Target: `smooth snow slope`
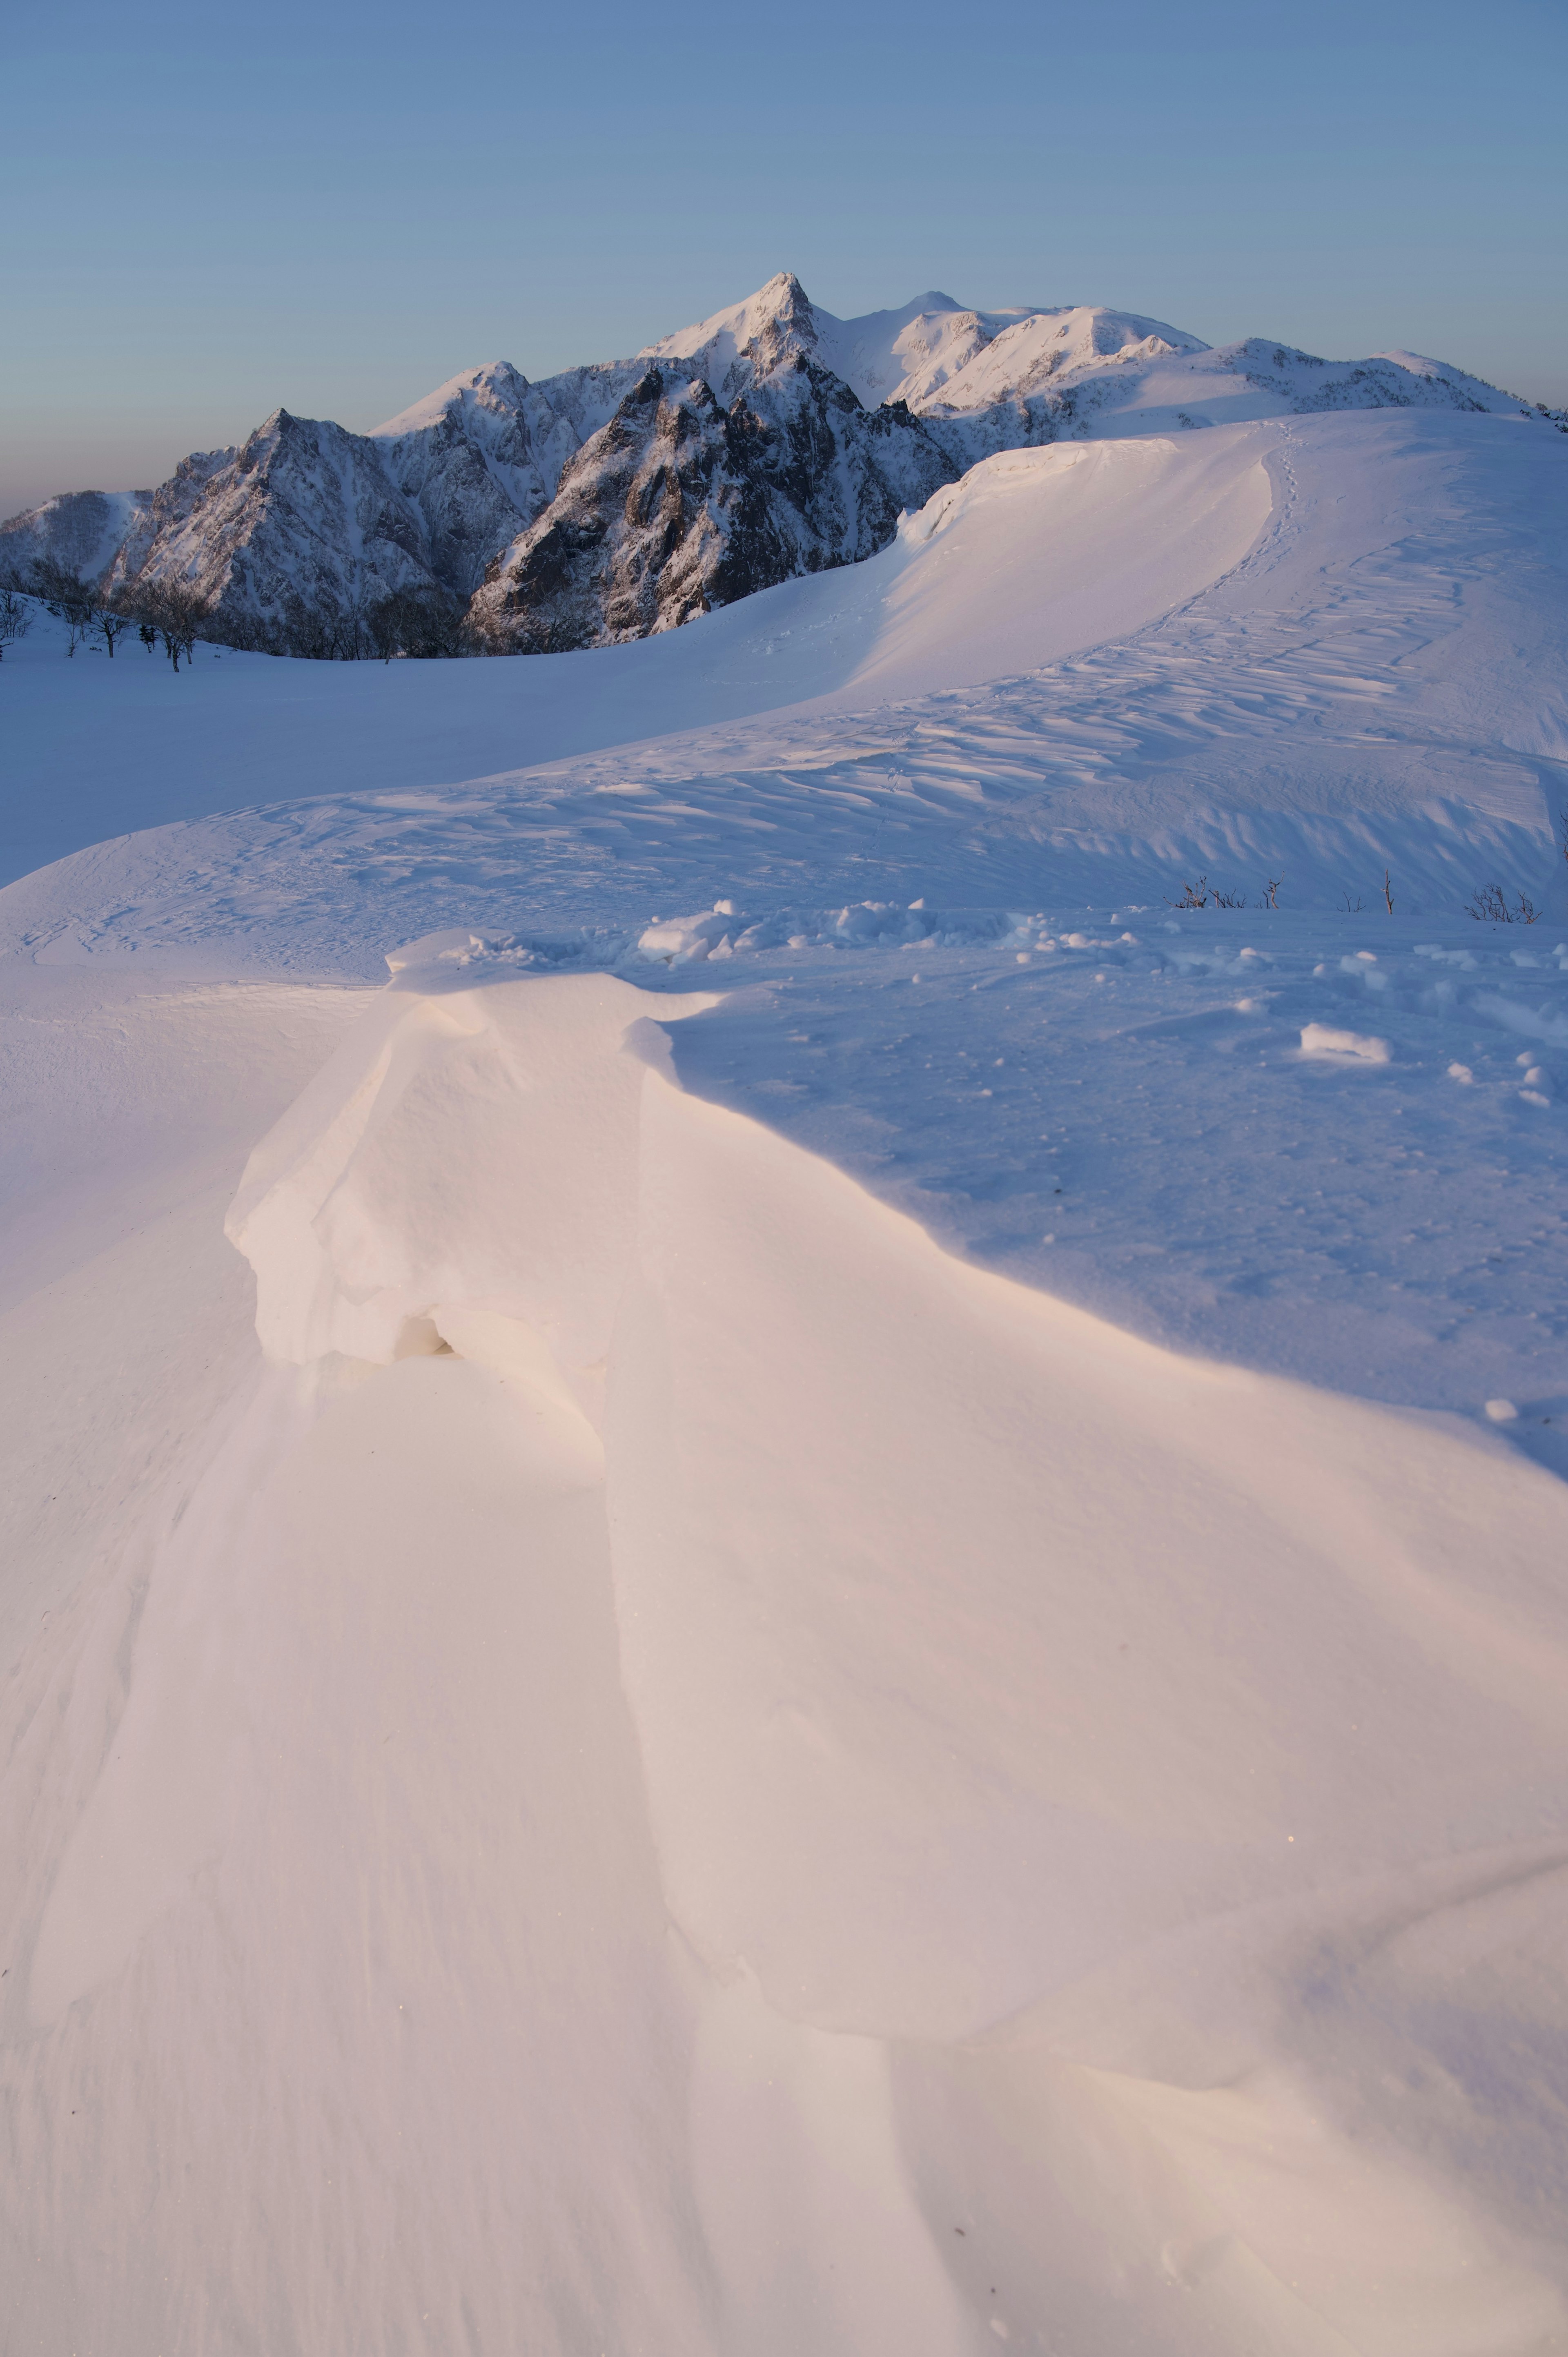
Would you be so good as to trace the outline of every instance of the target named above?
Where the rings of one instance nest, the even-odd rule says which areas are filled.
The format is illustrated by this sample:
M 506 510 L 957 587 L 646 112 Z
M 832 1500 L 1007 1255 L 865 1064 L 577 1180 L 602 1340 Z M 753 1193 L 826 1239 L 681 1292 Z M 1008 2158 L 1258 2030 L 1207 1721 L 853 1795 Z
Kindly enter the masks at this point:
M 68 2329 L 74 2348 L 797 2351 L 1041 2349 L 1465 2353 L 1553 2348 L 1566 2319 L 1545 2124 L 1501 2171 L 1489 2157 L 1498 2113 L 1529 2101 L 1562 2001 L 1538 1967 L 1564 1929 L 1560 1815 L 1568 1765 L 1568 1492 L 1494 1441 L 1169 1355 L 946 1256 L 829 1167 L 671 1085 L 664 1026 L 703 1007 L 597 976 L 481 985 L 414 963 L 369 1013 L 251 1162 L 230 1225 L 257 1271 L 263 1369 L 224 1356 L 205 1443 L 128 1500 L 111 1555 L 28 1648 L 8 1698 L 30 1808 L 12 1835 L 27 2003 L 9 2052 L 18 2189 L 5 2205 L 15 2346 Z
M 959 483 L 938 493 L 902 530 L 901 564 L 886 565 L 875 586 L 876 607 L 854 670 L 832 693 L 839 707 L 895 701 L 1034 670 L 1106 640 L 1123 637 L 1197 594 L 1240 561 L 1269 522 L 1273 505 L 1266 444 L 1241 433 L 1195 444 L 1154 438 L 1133 445 L 1063 447 L 999 455 L 974 467 Z

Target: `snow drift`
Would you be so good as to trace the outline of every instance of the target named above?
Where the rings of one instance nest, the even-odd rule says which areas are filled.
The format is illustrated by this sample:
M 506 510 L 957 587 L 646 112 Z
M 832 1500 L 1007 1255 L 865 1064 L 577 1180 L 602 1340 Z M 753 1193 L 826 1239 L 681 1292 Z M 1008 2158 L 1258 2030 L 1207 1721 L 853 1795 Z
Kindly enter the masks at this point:
M 408 962 L 249 1162 L 229 1231 L 254 1267 L 263 1366 L 215 1402 L 199 1466 L 137 1503 L 145 1573 L 129 1620 L 103 1605 L 66 1715 L 18 1692 L 34 1786 L 64 1795 L 16 1915 L 31 2032 L 17 2056 L 7 2221 L 19 2347 L 68 2325 L 77 2349 L 859 2352 L 1136 2346 L 1142 2352 L 1520 2352 L 1555 2346 L 1567 2315 L 1549 2162 L 1568 1878 L 1544 1827 L 1568 1778 L 1568 1502 L 1561 1487 L 1483 1435 L 1172 1355 L 955 1259 L 828 1164 L 674 1085 L 664 1024 L 702 1021 L 712 997 L 650 996 L 606 974 L 478 983 L 432 942 Z M 75 2090 L 113 2084 L 94 2144 L 71 2136 Z

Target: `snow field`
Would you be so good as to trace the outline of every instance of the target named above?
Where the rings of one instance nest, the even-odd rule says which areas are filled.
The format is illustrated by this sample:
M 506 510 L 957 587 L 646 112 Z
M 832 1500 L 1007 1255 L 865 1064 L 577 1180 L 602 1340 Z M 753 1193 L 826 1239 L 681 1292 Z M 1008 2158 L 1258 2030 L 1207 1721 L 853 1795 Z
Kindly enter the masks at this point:
M 1568 1228 L 1562 1097 L 1530 1101 L 1559 1085 L 1565 960 L 1478 938 L 1471 974 L 1416 953 L 1412 922 L 1120 910 L 1048 931 L 1032 923 L 992 946 L 791 952 L 721 964 L 724 1004 L 674 1035 L 682 1081 L 831 1158 L 967 1258 L 1089 1307 L 1167 1345 L 1288 1373 L 1339 1391 L 1475 1415 L 1487 1396 L 1505 1393 L 1526 1407 L 1520 1442 L 1554 1453 L 1568 1415 Z M 1303 1054 L 1303 1034 L 1316 1029 L 1385 1044 L 1387 1056 Z M 671 980 L 708 979 L 710 963 L 673 967 Z

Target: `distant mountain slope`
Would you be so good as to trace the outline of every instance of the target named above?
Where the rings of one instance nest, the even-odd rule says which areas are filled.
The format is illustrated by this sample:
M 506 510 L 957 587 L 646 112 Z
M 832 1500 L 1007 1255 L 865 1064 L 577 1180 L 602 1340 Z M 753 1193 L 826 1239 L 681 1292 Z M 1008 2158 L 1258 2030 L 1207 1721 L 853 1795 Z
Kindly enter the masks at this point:
M 609 417 L 642 368 L 634 361 L 573 371 L 536 386 L 505 362 L 466 372 L 367 436 L 279 409 L 238 448 L 192 455 L 158 490 L 115 497 L 94 492 L 52 500 L 0 528 L 0 551 L 20 576 L 34 554 L 55 556 L 132 598 L 141 586 L 171 578 L 195 589 L 230 636 L 298 631 L 300 617 L 353 613 L 400 589 L 439 590 L 466 602 L 493 562 L 550 500 L 564 460 Z
M 68 566 L 82 579 L 102 578 L 141 519 L 149 512 L 156 494 L 149 490 L 115 493 L 91 490 L 58 495 L 0 525 L 0 544 L 12 568 L 22 567 L 34 556 L 48 557 Z
M 328 422 L 298 419 L 280 409 L 249 437 L 242 448 L 200 481 L 191 481 L 188 500 L 172 500 L 145 541 L 134 534 L 117 558 L 110 578 L 115 587 L 132 590 L 147 577 L 173 576 L 196 590 L 213 611 L 262 616 L 283 612 L 292 598 L 311 606 L 345 594 L 377 595 L 430 579 L 426 530 L 419 511 L 381 469 L 374 446 Z
M 993 452 L 1059 441 L 1164 434 L 1311 411 L 1415 406 L 1495 412 L 1563 423 L 1444 363 L 1402 352 L 1334 362 L 1262 339 L 1215 350 L 1168 324 L 1094 306 L 969 309 L 934 290 L 898 308 L 843 320 L 812 304 L 794 274 L 782 272 L 750 296 L 623 360 L 575 369 L 532 384 L 505 361 L 466 371 L 367 436 L 278 410 L 238 448 L 191 455 L 156 491 L 67 493 L 0 526 L 0 567 L 22 578 L 34 556 L 51 555 L 124 597 L 169 580 L 195 589 L 208 605 L 214 634 L 306 652 L 358 645 L 356 619 L 389 594 L 413 589 L 468 606 L 478 640 L 499 650 L 575 647 L 662 629 L 773 582 L 864 557 L 888 544 L 899 511 Z

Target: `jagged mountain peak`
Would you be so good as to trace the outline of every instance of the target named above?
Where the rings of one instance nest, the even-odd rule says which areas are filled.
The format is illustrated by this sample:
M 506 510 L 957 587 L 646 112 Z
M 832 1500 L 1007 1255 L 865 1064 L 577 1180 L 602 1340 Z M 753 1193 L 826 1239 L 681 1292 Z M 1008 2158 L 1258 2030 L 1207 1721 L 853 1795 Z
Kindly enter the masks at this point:
M 781 271 L 739 302 L 728 305 L 702 321 L 678 330 L 642 349 L 639 358 L 677 358 L 703 349 L 725 334 L 740 346 L 768 325 L 782 321 L 798 324 L 809 333 L 812 327 L 815 310 L 799 277 L 792 271 Z
M 1070 370 L 1093 369 L 1131 355 L 1197 354 L 1208 349 L 1198 339 L 1160 321 L 1100 306 L 1018 307 L 1000 309 L 966 308 L 940 290 L 929 290 L 901 307 L 841 318 L 812 302 L 796 274 L 783 271 L 740 302 L 645 347 L 639 358 L 681 360 L 700 370 L 726 399 L 803 354 L 844 380 L 867 407 L 901 399 L 915 406 L 944 401 L 945 389 L 993 347 L 1006 346 L 955 402 L 958 408 L 973 408 L 982 382 L 990 401 L 1005 376 L 1004 391 L 1017 392 L 1025 375 L 1045 380 Z
M 868 407 L 901 395 L 903 371 L 893 355 L 900 335 L 916 320 L 961 316 L 956 301 L 937 290 L 928 291 L 900 307 L 843 319 L 812 302 L 796 274 L 785 270 L 742 300 L 643 348 L 639 359 L 682 361 L 700 370 L 726 401 L 804 355 L 848 382 Z
M 638 359 L 679 361 L 693 366 L 725 401 L 801 355 L 816 357 L 822 320 L 832 326 L 830 315 L 819 314 L 795 274 L 782 271 L 741 302 L 642 349 Z
M 490 570 L 469 611 L 476 629 L 496 651 L 554 651 L 650 635 L 791 576 L 863 559 L 891 541 L 901 511 L 917 509 L 959 469 L 920 423 L 902 405 L 868 412 L 842 379 L 799 350 L 725 404 L 687 354 L 646 362 L 608 420 L 565 465 L 554 500 Z

